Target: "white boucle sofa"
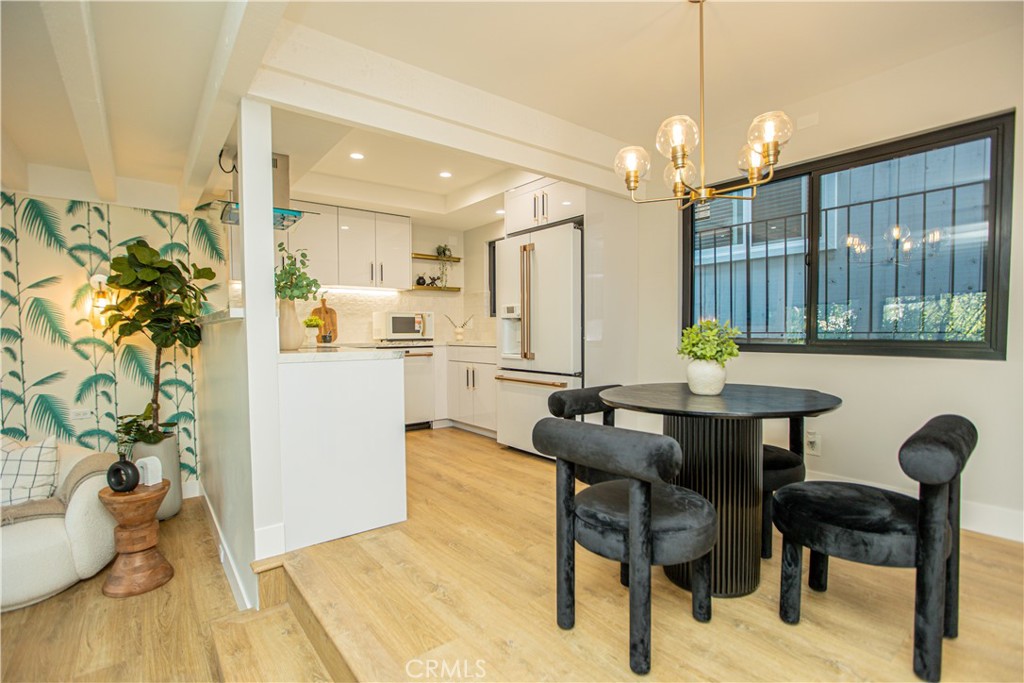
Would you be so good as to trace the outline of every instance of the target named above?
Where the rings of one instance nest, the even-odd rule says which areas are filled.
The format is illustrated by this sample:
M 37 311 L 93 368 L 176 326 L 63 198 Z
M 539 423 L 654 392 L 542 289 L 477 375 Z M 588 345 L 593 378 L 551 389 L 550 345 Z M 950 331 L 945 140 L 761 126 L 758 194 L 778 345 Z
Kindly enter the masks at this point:
M 2 508 L 2 526 L 0 530 L 0 561 L 2 592 L 0 610 L 5 612 L 39 602 L 95 574 L 114 558 L 114 521 L 98 499 L 98 492 L 106 486 L 106 470 L 116 458 L 115 454 L 93 452 L 77 446 L 60 444 L 57 451 L 60 461 L 57 490 L 51 498 Z

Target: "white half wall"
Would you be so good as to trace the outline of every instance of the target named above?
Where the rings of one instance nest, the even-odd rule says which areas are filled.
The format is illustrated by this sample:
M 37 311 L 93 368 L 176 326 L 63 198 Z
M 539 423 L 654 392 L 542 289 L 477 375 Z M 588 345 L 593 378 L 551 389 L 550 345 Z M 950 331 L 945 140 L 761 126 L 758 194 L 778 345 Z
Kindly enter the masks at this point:
M 779 385 L 817 389 L 842 397 L 844 406 L 830 414 L 807 420 L 807 427 L 821 434 L 824 455 L 807 463 L 816 476 L 870 482 L 892 489 L 915 490 L 914 483 L 900 471 L 896 456 L 901 442 L 933 415 L 950 412 L 967 416 L 979 427 L 979 444 L 963 475 L 964 527 L 1017 540 L 1024 540 L 1024 340 L 1022 321 L 1024 223 L 1022 216 L 1024 118 L 1024 44 L 1020 25 L 978 41 L 958 46 L 836 89 L 823 88 L 821 95 L 796 103 L 765 103 L 786 110 L 796 120 L 818 121 L 796 132 L 781 161 L 789 164 L 1016 108 L 1013 212 L 1007 360 L 993 361 L 798 354 L 745 353 L 728 365 L 729 382 Z M 685 362 L 676 356 L 680 315 L 678 212 L 670 205 L 640 207 L 639 381 L 680 381 L 685 379 Z M 711 139 L 719 141 L 709 157 L 709 178 L 724 179 L 735 176 L 731 140 L 741 140 L 745 123 L 715 132 Z M 766 423 L 766 441 L 786 444 L 785 422 Z

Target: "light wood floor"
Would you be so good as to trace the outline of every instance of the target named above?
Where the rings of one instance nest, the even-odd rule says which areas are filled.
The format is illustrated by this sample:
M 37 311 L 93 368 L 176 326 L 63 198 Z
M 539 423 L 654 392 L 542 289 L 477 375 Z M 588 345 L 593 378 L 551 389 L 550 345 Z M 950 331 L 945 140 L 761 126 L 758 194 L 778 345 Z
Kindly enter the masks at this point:
M 27 681 L 212 681 L 216 676 L 209 622 L 236 612 L 236 605 L 218 559 L 217 544 L 211 533 L 203 502 L 197 498 L 184 500 L 181 513 L 161 524 L 158 547 L 175 568 L 175 576 L 166 585 L 145 594 L 125 599 L 106 598 L 100 591 L 110 567 L 44 602 L 0 615 L 0 677 L 4 682 Z
M 555 623 L 554 586 L 553 463 L 495 446 L 494 441 L 451 428 L 408 434 L 409 521 L 293 553 L 286 562 L 361 680 L 604 681 L 635 679 L 628 669 L 628 611 L 626 590 L 618 584 L 618 566 L 580 549 L 577 554 L 577 625 L 564 632 Z M 657 568 L 653 576 L 653 643 L 651 680 L 915 680 L 912 671 L 913 571 L 866 567 L 833 560 L 827 594 L 804 591 L 802 623 L 787 627 L 777 617 L 779 564 L 777 557 L 762 564 L 762 586 L 745 598 L 715 600 L 713 621 L 700 625 L 689 616 L 689 594 L 673 586 Z M 115 601 L 100 594 L 104 573 L 36 606 L 1 616 L 2 680 L 212 680 L 214 673 L 208 622 L 235 611 L 200 501 L 188 500 L 179 516 L 161 525 L 160 548 L 177 569 L 174 580 L 151 594 Z M 945 642 L 943 680 L 1024 681 L 1024 545 L 966 532 L 963 540 L 960 638 Z
M 618 565 L 581 550 L 577 551 L 577 619 L 575 629 L 563 632 L 555 623 L 553 490 L 554 470 L 552 462 L 497 447 L 492 440 L 451 429 L 408 434 L 409 521 L 301 551 L 288 560 L 293 573 L 359 680 L 430 680 L 429 665 L 449 679 L 504 680 L 612 681 L 636 678 L 628 669 L 628 592 L 618 583 Z M 658 568 L 654 571 L 652 680 L 916 680 L 912 671 L 913 571 L 869 567 L 833 560 L 827 594 L 804 592 L 802 620 L 796 627 L 783 624 L 778 617 L 779 552 L 762 564 L 762 585 L 752 596 L 714 600 L 712 621 L 705 625 L 691 619 L 689 594 L 672 585 Z M 960 638 L 945 643 L 943 680 L 1021 681 L 1024 677 L 1024 546 L 968 532 L 963 539 Z

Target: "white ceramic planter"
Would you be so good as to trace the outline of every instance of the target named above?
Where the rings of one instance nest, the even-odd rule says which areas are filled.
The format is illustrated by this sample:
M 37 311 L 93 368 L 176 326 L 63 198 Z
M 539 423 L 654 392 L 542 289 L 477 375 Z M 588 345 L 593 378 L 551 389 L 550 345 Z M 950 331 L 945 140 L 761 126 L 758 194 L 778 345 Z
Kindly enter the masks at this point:
M 180 511 L 182 503 L 182 485 L 177 436 L 174 435 L 156 444 L 135 443 L 132 449 L 132 460 L 136 461 L 144 457 L 155 456 L 159 458 L 161 465 L 162 477 L 170 482 L 170 487 L 166 496 L 158 509 L 156 516 L 158 520 L 164 520 L 175 515 Z
M 715 361 L 705 360 L 691 360 L 687 368 L 687 381 L 689 389 L 693 394 L 702 395 L 717 395 L 721 393 L 726 381 L 726 369 Z

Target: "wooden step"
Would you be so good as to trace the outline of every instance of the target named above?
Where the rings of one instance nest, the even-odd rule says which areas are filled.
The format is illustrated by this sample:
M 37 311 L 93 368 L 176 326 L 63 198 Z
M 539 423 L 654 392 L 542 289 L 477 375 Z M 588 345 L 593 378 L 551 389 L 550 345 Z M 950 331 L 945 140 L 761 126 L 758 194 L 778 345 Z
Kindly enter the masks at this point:
M 283 604 L 259 611 L 251 610 L 212 622 L 211 629 L 221 681 L 229 682 L 310 681 L 331 681 L 330 676 L 288 604 Z

